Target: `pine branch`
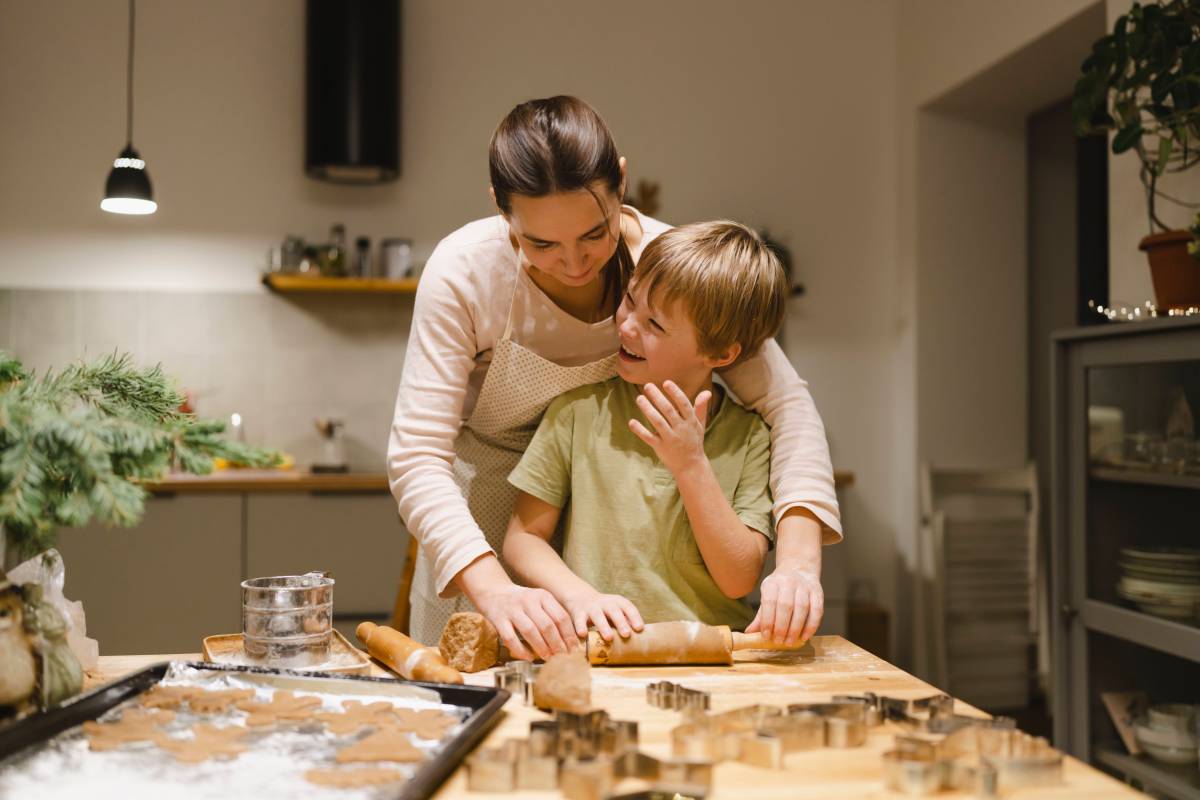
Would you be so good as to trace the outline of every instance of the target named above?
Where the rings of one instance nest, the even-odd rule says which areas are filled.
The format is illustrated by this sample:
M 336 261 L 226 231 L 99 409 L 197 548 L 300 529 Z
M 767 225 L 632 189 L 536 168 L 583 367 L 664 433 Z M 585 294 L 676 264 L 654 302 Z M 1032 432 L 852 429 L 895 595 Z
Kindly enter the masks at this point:
M 183 400 L 159 367 L 138 370 L 127 355 L 110 354 L 91 365 L 80 363 L 38 377 L 26 372 L 19 361 L 0 351 L 0 522 L 23 551 L 34 554 L 50 545 L 57 525 L 80 526 L 93 519 L 107 525 L 133 526 L 141 519 L 147 494 L 139 483 L 162 477 L 174 463 L 190 473 L 211 473 L 213 456 L 253 466 L 274 466 L 281 462 L 280 454 L 224 440 L 222 422 L 203 421 L 178 410 Z

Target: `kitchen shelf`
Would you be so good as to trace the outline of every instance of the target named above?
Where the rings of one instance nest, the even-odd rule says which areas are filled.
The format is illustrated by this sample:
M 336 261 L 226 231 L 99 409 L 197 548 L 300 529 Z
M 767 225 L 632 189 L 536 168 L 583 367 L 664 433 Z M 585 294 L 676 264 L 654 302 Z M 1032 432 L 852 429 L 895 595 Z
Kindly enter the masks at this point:
M 1125 470 L 1113 468 L 1103 468 L 1097 467 L 1090 470 L 1089 475 L 1093 480 L 1122 483 L 1192 489 L 1200 489 L 1200 476 L 1136 470 Z
M 1200 628 L 1096 600 L 1086 600 L 1080 610 L 1081 621 L 1088 628 L 1178 657 L 1200 662 Z
M 310 277 L 303 275 L 276 273 L 266 273 L 262 278 L 264 285 L 273 291 L 288 294 L 339 294 L 346 293 L 369 294 L 416 294 L 419 279 L 405 279 Z
M 390 490 L 387 476 L 382 473 L 315 473 L 299 470 L 272 470 L 232 469 L 219 471 L 205 475 L 195 475 L 184 473 L 173 473 L 158 481 L 143 483 L 144 488 L 154 494 L 205 493 L 317 492 L 322 493 L 386 493 Z
M 1200 629 L 1190 620 L 1173 620 L 1152 615 L 1117 601 L 1116 588 L 1125 572 L 1118 555 L 1127 547 L 1194 547 L 1195 509 L 1200 501 L 1200 476 L 1157 471 L 1148 464 L 1108 464 L 1091 461 L 1099 442 L 1091 425 L 1091 408 L 1110 408 L 1119 411 L 1123 431 L 1166 432 L 1166 422 L 1182 396 L 1192 410 L 1200 397 L 1200 318 L 1079 329 L 1055 333 L 1053 339 L 1051 521 L 1050 608 L 1060 611 L 1050 617 L 1053 656 L 1051 698 L 1055 746 L 1071 755 L 1106 766 L 1172 798 L 1200 798 L 1200 771 L 1193 766 L 1185 772 L 1141 758 L 1128 757 L 1113 741 L 1100 699 L 1105 692 L 1143 691 L 1157 702 L 1193 702 L 1198 698 L 1194 676 L 1200 665 Z
M 1178 766 L 1163 764 L 1151 760 L 1147 757 L 1134 756 L 1111 749 L 1098 749 L 1096 753 L 1096 761 L 1140 783 L 1144 789 L 1153 790 L 1164 793 L 1179 800 L 1200 800 L 1200 772 L 1195 764 Z

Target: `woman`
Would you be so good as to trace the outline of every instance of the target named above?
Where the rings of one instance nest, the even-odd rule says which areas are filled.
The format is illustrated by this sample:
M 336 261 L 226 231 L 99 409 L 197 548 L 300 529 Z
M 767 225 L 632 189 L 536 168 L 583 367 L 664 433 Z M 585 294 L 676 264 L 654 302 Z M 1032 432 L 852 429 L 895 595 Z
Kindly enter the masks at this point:
M 639 253 L 666 225 L 622 204 L 627 170 L 601 117 L 577 98 L 561 96 L 523 103 L 512 110 L 494 132 L 489 149 L 490 192 L 501 215 L 470 223 L 441 241 L 425 266 L 417 298 L 388 450 L 389 482 L 408 530 L 421 543 L 411 598 L 411 634 L 424 643 L 435 644 L 450 613 L 475 607 L 493 623 L 515 658 L 543 657 L 570 649 L 576 641 L 570 618 L 549 592 L 514 585 L 497 557 L 516 493 L 507 481 L 549 401 L 566 390 L 614 376 L 618 344 L 613 317 Z M 777 568 L 762 584 L 762 605 L 748 631 L 762 630 L 778 641 L 793 642 L 813 635 L 824 611 L 820 581 L 821 543 L 841 540 L 840 521 L 824 430 L 809 393 L 774 341 L 756 356 L 720 373 L 725 383 L 772 426 L 772 488 L 777 526 Z

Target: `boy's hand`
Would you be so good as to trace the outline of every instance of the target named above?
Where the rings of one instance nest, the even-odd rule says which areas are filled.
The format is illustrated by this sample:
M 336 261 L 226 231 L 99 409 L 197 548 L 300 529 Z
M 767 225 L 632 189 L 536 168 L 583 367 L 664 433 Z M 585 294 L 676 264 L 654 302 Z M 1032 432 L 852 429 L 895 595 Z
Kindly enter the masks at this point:
M 761 583 L 761 602 L 757 615 L 746 629 L 746 633 L 761 632 L 772 641 L 790 646 L 810 639 L 819 627 L 824 612 L 824 596 L 819 577 L 805 568 L 783 566 L 779 567 Z
M 627 638 L 635 630 L 640 632 L 644 627 L 644 623 L 639 612 L 632 602 L 623 596 L 612 594 L 601 594 L 595 590 L 575 596 L 564 598 L 564 604 L 574 624 L 576 632 L 580 638 L 587 636 L 589 622 L 593 624 L 605 641 L 611 642 L 613 638 L 613 625 L 621 638 Z
M 673 381 L 664 381 L 662 391 L 652 383 L 645 384 L 636 401 L 639 408 L 656 431 L 651 433 L 639 420 L 631 419 L 628 426 L 636 435 L 649 445 L 672 473 L 678 475 L 680 471 L 707 460 L 703 448 L 708 409 L 712 394 L 709 390 L 702 391 L 698 396 L 694 407 L 680 388 Z

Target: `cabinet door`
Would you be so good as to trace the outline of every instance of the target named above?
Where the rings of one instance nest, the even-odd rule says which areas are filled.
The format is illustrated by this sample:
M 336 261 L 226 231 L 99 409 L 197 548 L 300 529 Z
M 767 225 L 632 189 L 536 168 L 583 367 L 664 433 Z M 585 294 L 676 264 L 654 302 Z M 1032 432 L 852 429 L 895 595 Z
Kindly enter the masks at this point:
M 83 602 L 89 636 L 98 640 L 102 655 L 199 653 L 204 636 L 240 631 L 241 529 L 241 496 L 235 495 L 154 497 L 147 501 L 144 520 L 135 528 L 107 528 L 97 525 L 61 531 L 57 541 L 66 568 L 66 597 Z
M 353 641 L 353 623 L 363 619 L 390 619 L 407 551 L 408 535 L 400 521 L 394 500 L 389 494 L 371 495 L 251 495 L 248 500 L 247 529 L 247 577 L 299 574 L 314 570 L 329 570 L 336 582 L 333 597 L 335 620 L 346 623 L 337 627 Z

